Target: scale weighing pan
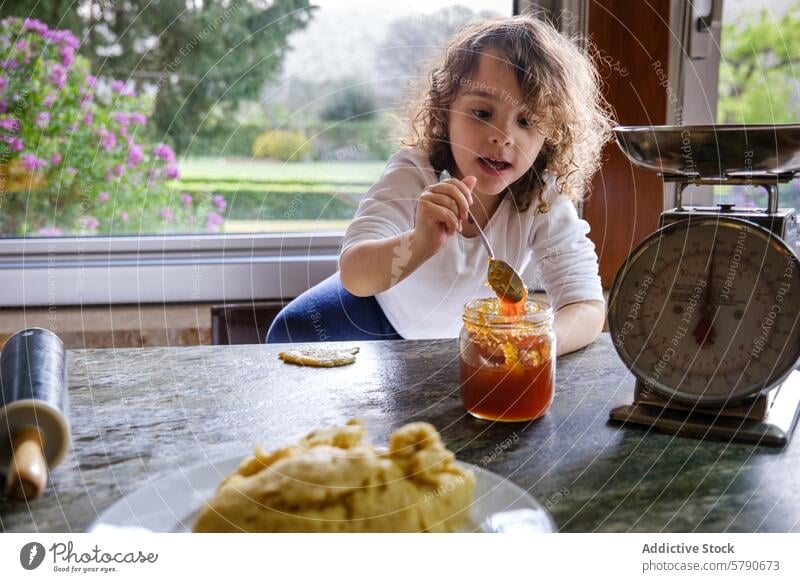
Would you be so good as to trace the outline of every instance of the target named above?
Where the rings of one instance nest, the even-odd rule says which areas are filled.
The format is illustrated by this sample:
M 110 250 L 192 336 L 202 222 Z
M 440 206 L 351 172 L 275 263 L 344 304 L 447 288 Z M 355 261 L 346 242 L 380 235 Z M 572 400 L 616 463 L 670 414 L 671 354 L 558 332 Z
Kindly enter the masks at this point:
M 678 175 L 704 178 L 749 175 L 794 174 L 800 172 L 800 124 L 766 125 L 719 125 L 665 126 L 622 126 L 614 128 L 618 144 L 629 159 L 639 167 L 666 175 Z

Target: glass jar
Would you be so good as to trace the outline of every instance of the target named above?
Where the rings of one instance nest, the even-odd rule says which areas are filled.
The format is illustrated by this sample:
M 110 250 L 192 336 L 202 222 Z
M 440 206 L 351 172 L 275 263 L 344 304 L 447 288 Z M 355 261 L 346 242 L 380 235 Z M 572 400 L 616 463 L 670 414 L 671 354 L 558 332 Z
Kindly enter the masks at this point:
M 464 306 L 463 325 L 460 335 L 460 389 L 462 401 L 470 414 L 481 419 L 512 422 L 533 420 L 544 415 L 552 402 L 555 388 L 556 341 L 553 326 L 553 313 L 548 303 L 527 299 L 525 313 L 517 315 L 504 315 L 500 313 L 500 306 L 496 297 L 470 301 Z

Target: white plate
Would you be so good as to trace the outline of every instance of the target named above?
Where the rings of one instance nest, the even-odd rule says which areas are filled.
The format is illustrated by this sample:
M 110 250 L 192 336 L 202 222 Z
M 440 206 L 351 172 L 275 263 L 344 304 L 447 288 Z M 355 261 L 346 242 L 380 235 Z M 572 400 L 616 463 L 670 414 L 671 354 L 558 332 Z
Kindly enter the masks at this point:
M 89 532 L 106 533 L 117 530 L 143 530 L 155 532 L 189 532 L 197 514 L 206 501 L 212 498 L 221 480 L 237 468 L 242 458 L 238 456 L 179 470 L 168 476 L 153 481 L 121 499 L 108 508 L 89 528 Z M 476 477 L 475 500 L 470 510 L 470 523 L 460 531 L 519 532 L 549 533 L 555 531 L 554 523 L 546 510 L 524 490 L 512 482 L 496 474 L 468 463 L 459 463 L 464 467 L 472 470 Z

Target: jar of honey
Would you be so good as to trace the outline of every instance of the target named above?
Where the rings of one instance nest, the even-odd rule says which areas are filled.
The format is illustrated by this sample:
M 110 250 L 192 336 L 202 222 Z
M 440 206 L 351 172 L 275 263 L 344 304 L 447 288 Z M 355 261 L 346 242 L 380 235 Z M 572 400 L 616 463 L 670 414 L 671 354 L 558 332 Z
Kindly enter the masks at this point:
M 470 301 L 464 306 L 463 325 L 460 336 L 460 389 L 462 401 L 470 414 L 481 419 L 510 422 L 534 420 L 545 414 L 553 399 L 555 384 L 556 343 L 553 327 L 553 312 L 548 304 L 530 299 L 526 301 L 525 309 L 516 314 L 504 314 L 500 304 L 495 297 Z

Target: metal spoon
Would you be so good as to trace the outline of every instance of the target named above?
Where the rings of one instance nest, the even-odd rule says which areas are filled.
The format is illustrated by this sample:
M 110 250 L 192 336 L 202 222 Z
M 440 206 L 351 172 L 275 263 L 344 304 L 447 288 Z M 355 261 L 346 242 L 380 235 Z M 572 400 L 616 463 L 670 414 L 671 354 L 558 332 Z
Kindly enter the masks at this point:
M 481 240 L 489 256 L 488 279 L 489 284 L 500 299 L 515 304 L 524 300 L 527 295 L 527 290 L 521 276 L 506 262 L 496 258 L 489 242 L 483 231 L 468 207 L 468 219 L 470 223 L 475 225 Z M 441 172 L 440 178 L 441 182 L 452 177 L 446 169 Z

